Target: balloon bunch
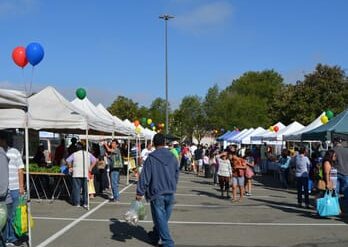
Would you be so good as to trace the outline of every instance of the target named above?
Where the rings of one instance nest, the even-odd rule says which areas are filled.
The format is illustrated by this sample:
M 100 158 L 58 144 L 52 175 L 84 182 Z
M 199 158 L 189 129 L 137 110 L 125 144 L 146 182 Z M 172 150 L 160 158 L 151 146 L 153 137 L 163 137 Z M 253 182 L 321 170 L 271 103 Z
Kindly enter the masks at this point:
M 32 42 L 26 48 L 21 46 L 15 47 L 12 53 L 12 58 L 15 64 L 23 69 L 28 63 L 28 62 L 33 66 L 35 66 L 41 62 L 44 57 L 44 50 L 40 43 Z
M 163 123 L 159 123 L 156 125 L 151 118 L 142 117 L 139 123 L 139 120 L 135 120 L 134 122 L 134 126 L 136 124 L 140 124 L 140 123 L 144 126 L 148 125 L 153 131 L 156 131 L 156 128 L 159 132 L 160 131 L 165 127 L 165 124 Z
M 327 124 L 329 121 L 330 120 L 334 117 L 334 113 L 330 110 L 328 110 L 324 113 L 326 114 L 322 116 L 321 117 L 320 119 L 323 124 Z
M 279 126 L 275 125 L 276 126 L 270 126 L 268 130 L 272 132 L 278 132 L 279 130 Z

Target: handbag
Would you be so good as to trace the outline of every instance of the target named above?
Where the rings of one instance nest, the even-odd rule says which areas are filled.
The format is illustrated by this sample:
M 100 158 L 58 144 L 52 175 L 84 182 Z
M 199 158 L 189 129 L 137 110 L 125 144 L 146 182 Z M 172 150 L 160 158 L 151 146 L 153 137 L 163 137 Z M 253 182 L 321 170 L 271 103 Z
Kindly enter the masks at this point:
M 21 196 L 19 199 L 19 204 L 16 209 L 15 213 L 15 217 L 13 225 L 14 229 L 16 234 L 20 237 L 28 233 L 28 219 L 27 208 L 27 204 L 26 200 L 24 196 Z M 31 215 L 29 216 L 30 220 L 30 227 L 31 229 L 34 225 L 34 223 Z
M 328 188 L 326 187 L 331 188 L 332 188 L 332 182 L 330 181 L 328 185 L 329 186 L 327 186 L 325 181 L 323 179 L 319 179 L 317 183 L 317 189 L 320 190 L 325 190 Z
M 322 217 L 334 216 L 338 216 L 341 212 L 338 197 L 337 195 L 333 196 L 332 193 L 332 191 L 326 191 L 324 197 L 322 198 L 317 199 L 317 210 L 318 214 Z
M 247 167 L 245 174 L 245 177 L 249 179 L 253 177 L 254 175 L 254 173 L 250 167 Z
M 317 183 L 317 189 L 320 190 L 326 190 L 326 183 L 323 179 L 319 179 Z

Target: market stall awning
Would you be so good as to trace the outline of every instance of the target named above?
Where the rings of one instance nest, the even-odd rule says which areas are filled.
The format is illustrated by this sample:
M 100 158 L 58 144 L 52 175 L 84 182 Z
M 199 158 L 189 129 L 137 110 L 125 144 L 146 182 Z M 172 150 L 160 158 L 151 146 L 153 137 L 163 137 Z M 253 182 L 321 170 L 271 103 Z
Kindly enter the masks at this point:
M 303 133 L 301 138 L 304 140 L 313 140 L 328 141 L 332 141 L 335 137 L 339 137 L 348 140 L 348 109 L 346 109 L 338 115 L 332 119 L 326 124 L 316 128 L 310 131 Z

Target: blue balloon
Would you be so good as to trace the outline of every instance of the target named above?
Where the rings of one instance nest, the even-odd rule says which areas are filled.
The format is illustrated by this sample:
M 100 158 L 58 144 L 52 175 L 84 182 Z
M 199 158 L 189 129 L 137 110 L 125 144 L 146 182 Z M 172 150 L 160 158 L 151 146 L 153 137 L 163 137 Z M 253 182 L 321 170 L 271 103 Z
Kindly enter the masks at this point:
M 32 42 L 34 43 L 30 43 L 26 48 L 26 57 L 29 62 L 32 66 L 34 66 L 40 63 L 42 60 L 44 56 L 44 50 L 42 46 L 38 43 Z
M 153 123 L 152 122 L 150 126 L 153 127 L 156 125 Z

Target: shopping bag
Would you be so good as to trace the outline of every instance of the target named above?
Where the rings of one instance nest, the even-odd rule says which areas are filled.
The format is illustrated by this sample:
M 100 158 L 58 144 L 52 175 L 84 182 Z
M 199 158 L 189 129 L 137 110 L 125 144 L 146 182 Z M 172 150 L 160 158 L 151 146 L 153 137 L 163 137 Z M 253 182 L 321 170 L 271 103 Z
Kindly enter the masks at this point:
M 338 197 L 337 195 L 333 196 L 332 193 L 332 191 L 326 191 L 324 197 L 322 198 L 317 199 L 317 211 L 320 216 L 324 217 L 333 216 L 338 216 L 341 212 Z
M 126 222 L 131 224 L 136 226 L 139 220 L 144 220 L 146 217 L 146 209 L 144 204 L 142 201 L 134 200 L 131 204 L 130 209 L 124 214 L 124 218 Z
M 17 235 L 20 237 L 24 235 L 28 232 L 28 218 L 27 205 L 26 198 L 23 196 L 22 195 L 19 199 L 19 204 L 16 209 L 15 215 L 15 219 L 14 221 L 13 226 Z M 34 224 L 31 214 L 30 216 L 30 228 L 33 228 Z
M 2 228 L 6 225 L 7 221 L 7 204 L 6 206 L 5 202 L 0 202 L 0 229 L 4 229 Z

